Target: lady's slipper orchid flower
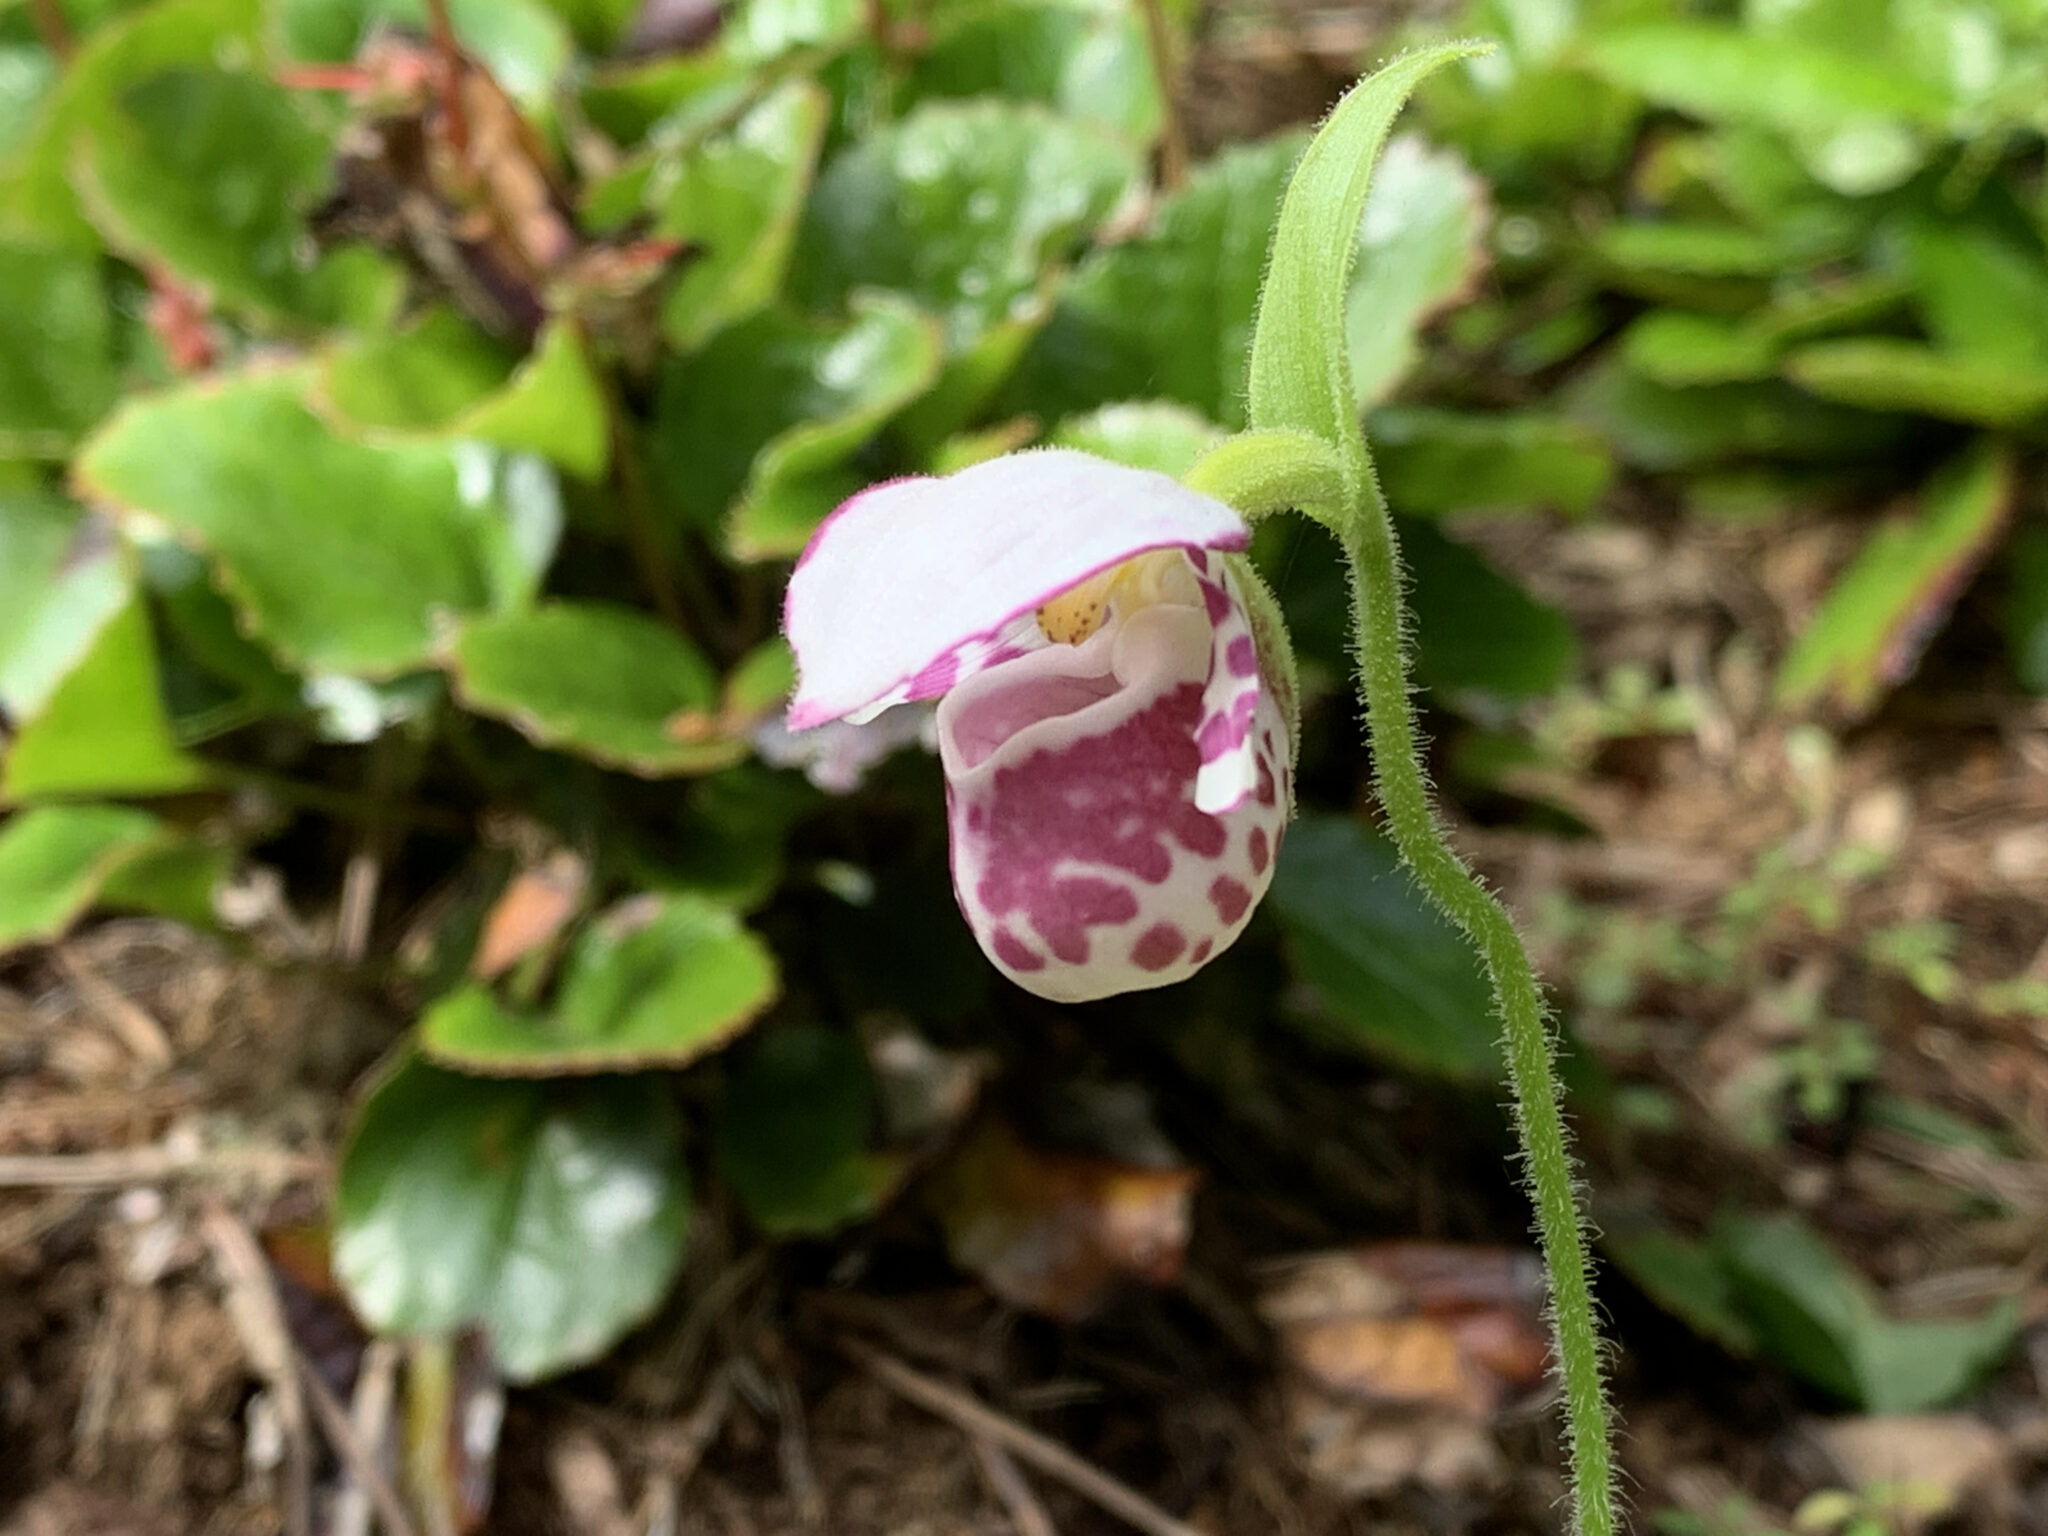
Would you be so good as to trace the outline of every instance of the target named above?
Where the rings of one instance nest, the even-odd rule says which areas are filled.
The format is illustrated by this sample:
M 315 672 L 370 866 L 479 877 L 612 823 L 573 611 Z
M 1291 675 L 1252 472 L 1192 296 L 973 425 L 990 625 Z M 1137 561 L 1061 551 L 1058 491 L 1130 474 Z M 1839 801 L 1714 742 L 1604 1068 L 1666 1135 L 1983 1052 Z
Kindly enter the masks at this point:
M 1229 553 L 1245 549 L 1249 532 L 1237 512 L 1170 479 L 1066 449 L 1005 455 L 944 478 L 912 478 L 874 486 L 841 505 L 811 539 L 788 585 L 784 618 L 800 677 L 786 720 L 793 730 L 872 716 L 903 701 L 937 697 L 956 897 L 986 955 L 1023 988 L 1059 1002 L 1084 1001 L 1183 979 L 1236 939 L 1268 884 L 1290 806 L 1294 742 L 1292 656 L 1269 596 Z

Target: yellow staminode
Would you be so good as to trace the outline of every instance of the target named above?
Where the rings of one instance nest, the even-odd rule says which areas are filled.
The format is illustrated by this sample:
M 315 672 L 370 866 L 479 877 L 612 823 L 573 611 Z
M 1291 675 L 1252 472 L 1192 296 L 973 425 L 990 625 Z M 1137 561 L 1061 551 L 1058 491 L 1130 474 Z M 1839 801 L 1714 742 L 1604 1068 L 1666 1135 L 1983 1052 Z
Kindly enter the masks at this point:
M 1037 609 L 1036 618 L 1042 634 L 1053 643 L 1077 645 L 1094 635 L 1112 614 L 1126 615 L 1142 607 L 1161 602 L 1199 606 L 1201 599 L 1191 566 L 1180 549 L 1163 549 L 1146 552 L 1108 568 L 1062 592 Z

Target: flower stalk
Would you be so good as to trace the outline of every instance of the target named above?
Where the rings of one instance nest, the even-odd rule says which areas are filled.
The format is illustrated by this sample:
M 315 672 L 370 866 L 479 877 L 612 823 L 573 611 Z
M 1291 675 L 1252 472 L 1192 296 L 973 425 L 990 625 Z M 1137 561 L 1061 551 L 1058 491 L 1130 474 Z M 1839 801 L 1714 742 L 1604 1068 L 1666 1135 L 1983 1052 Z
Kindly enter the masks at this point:
M 1451 44 L 1402 56 L 1358 85 L 1333 112 L 1303 155 L 1284 200 L 1253 340 L 1249 383 L 1251 432 L 1214 451 L 1196 470 L 1196 484 L 1253 516 L 1287 497 L 1336 536 L 1350 570 L 1360 691 L 1373 750 L 1374 784 L 1389 832 L 1423 890 L 1465 932 L 1479 951 L 1494 992 L 1527 1180 L 1550 1284 L 1556 1365 L 1563 1392 L 1573 1484 L 1572 1528 L 1583 1536 L 1611 1536 L 1618 1528 L 1610 1419 L 1589 1271 L 1589 1251 L 1555 1065 L 1554 1042 L 1535 970 L 1506 909 L 1474 876 L 1452 847 L 1432 807 L 1408 673 L 1400 565 L 1392 523 L 1360 427 L 1345 344 L 1345 304 L 1372 168 L 1395 117 L 1415 86 L 1434 69 L 1486 50 L 1483 45 Z

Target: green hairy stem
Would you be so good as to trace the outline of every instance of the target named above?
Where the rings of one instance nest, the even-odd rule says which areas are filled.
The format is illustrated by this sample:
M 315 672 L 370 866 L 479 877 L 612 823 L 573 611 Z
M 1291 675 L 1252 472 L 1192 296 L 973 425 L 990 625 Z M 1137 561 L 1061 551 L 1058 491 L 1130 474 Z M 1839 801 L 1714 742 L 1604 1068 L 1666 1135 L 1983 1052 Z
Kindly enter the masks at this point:
M 1373 749 L 1375 787 L 1392 838 L 1424 891 L 1465 931 L 1480 952 L 1493 987 L 1528 1185 L 1549 1277 L 1557 1372 L 1562 1384 L 1573 1482 L 1572 1528 L 1583 1536 L 1610 1536 L 1618 1529 L 1610 1419 L 1589 1271 L 1588 1246 L 1555 1066 L 1553 1041 L 1538 980 L 1511 918 L 1455 853 L 1433 811 L 1407 672 L 1401 573 L 1394 532 L 1362 432 L 1345 347 L 1345 303 L 1371 171 L 1396 115 L 1417 83 L 1440 66 L 1486 51 L 1481 44 L 1450 44 L 1401 56 L 1354 88 L 1328 118 L 1301 158 L 1283 203 L 1252 344 L 1249 381 L 1251 431 L 1214 450 L 1193 469 L 1189 483 L 1256 516 L 1291 505 L 1321 521 L 1338 539 L 1350 567 L 1361 692 Z

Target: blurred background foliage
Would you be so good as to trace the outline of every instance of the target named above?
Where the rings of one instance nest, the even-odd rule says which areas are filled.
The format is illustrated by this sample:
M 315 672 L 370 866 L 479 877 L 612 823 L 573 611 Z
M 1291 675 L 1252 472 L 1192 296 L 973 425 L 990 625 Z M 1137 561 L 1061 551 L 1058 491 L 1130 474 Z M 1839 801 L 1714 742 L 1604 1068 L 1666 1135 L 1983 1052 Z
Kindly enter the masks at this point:
M 513 1381 L 592 1361 L 659 1303 L 684 1260 L 695 1207 L 779 1238 L 825 1235 L 922 1199 L 959 1262 L 1027 1308 L 1081 1316 L 1100 1277 L 1020 1279 L 1016 1251 L 1061 1182 L 1017 1139 L 1081 1144 L 1184 1203 L 1155 1121 L 1188 1129 L 1187 1104 L 1115 1109 L 1084 1081 L 1107 1072 L 1256 1119 L 1273 1093 L 1269 1048 L 1364 1059 L 1502 1147 L 1486 994 L 1460 940 L 1410 892 L 1366 810 L 1339 569 L 1319 532 L 1276 522 L 1257 538 L 1305 668 L 1304 802 L 1266 911 L 1242 946 L 1185 990 L 1052 1015 L 990 977 L 949 905 L 938 780 L 916 722 L 791 739 L 778 723 L 791 665 L 776 630 L 786 565 L 830 507 L 862 484 L 1052 441 L 1175 473 L 1243 418 L 1242 367 L 1274 209 L 1304 131 L 1244 136 L 1185 71 L 1275 13 L 1070 0 L 451 0 L 456 64 L 410 0 L 32 0 L 0 9 L 0 947 L 52 943 L 90 912 L 157 913 L 362 991 L 413 1024 L 352 1111 L 332 1209 L 335 1272 L 370 1328 L 436 1338 L 481 1325 Z M 1416 652 L 1444 792 L 1487 852 L 1528 831 L 1601 855 L 1599 794 L 1644 746 L 1729 729 L 1694 678 L 1588 650 L 1584 613 L 1517 575 L 1532 541 L 1648 531 L 1756 563 L 1818 518 L 1831 534 L 1794 627 L 1712 631 L 1709 662 L 1747 678 L 1741 735 L 1773 742 L 1794 820 L 1703 853 L 1684 902 L 1561 885 L 1526 913 L 1556 981 L 1610 1264 L 1714 1348 L 1775 1363 L 1826 1400 L 1892 1411 L 1951 1402 L 2005 1358 L 2023 1318 L 2011 1285 L 1936 1317 L 1900 1317 L 1872 1285 L 1886 1274 L 1800 1185 L 1799 1160 L 1868 1126 L 1979 1168 L 2021 1168 L 2041 1138 L 1889 1071 L 1893 996 L 1995 1029 L 2048 1014 L 2048 973 L 1980 964 L 1952 913 L 1864 911 L 1903 854 L 1831 795 L 1847 742 L 1885 722 L 1938 755 L 1973 701 L 2048 693 L 2048 536 L 2039 452 L 2048 415 L 2048 10 L 2028 0 L 1477 0 L 1337 18 L 1325 85 L 1414 38 L 1481 33 L 1500 49 L 1432 82 L 1385 157 L 1361 231 L 1348 337 L 1359 398 L 1409 563 Z M 1741 1057 L 1693 1083 L 1646 1041 L 1721 1020 Z M 1982 1177 L 1940 1219 L 2015 1216 L 2014 1193 Z M 1298 120 L 1328 96 L 1296 84 L 1255 95 L 1254 117 Z

